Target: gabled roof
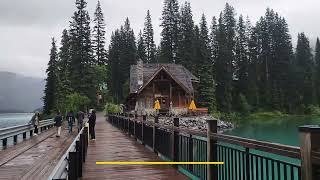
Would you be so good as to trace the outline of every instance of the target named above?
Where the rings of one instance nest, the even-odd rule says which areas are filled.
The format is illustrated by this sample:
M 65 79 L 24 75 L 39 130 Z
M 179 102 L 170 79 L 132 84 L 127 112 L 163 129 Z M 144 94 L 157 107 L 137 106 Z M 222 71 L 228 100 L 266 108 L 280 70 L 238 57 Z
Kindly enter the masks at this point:
M 192 83 L 194 81 L 199 81 L 199 79 L 195 77 L 192 73 L 183 66 L 178 64 L 143 64 L 143 84 L 140 88 L 144 87 L 147 83 L 151 81 L 154 76 L 162 70 L 164 70 L 179 84 L 186 90 L 191 93 L 194 92 L 193 86 Z M 137 65 L 131 65 L 130 72 L 130 93 L 138 93 L 139 89 L 139 87 L 137 77 Z

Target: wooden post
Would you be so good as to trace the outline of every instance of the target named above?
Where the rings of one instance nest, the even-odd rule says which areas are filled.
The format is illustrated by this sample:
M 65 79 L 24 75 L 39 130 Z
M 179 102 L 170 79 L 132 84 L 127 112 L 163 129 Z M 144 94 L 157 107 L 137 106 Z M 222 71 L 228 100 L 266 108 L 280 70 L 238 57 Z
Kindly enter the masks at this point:
M 155 124 L 153 126 L 153 151 L 156 152 L 157 152 L 156 149 L 156 129 L 157 129 Z M 159 123 L 158 122 L 159 120 L 157 115 L 154 120 L 154 123 Z
M 145 144 L 144 141 L 144 124 L 146 121 L 146 115 L 143 115 L 143 117 L 141 127 L 142 134 L 141 139 L 143 146 Z
M 216 145 L 217 141 L 212 139 L 211 138 L 211 133 L 217 133 L 217 120 L 207 120 L 208 127 L 207 128 L 207 161 L 210 162 L 216 162 L 217 160 L 217 147 Z M 207 165 L 207 179 L 210 180 L 215 179 L 216 176 L 217 178 L 217 169 L 216 165 Z
M 320 152 L 320 140 L 319 142 L 320 136 L 320 126 L 303 126 L 299 127 L 300 136 L 300 140 L 301 166 L 301 179 L 304 180 L 319 180 L 320 178 L 320 162 L 314 161 L 313 158 L 313 152 Z
M 172 158 L 173 162 L 178 162 L 179 160 L 179 139 L 178 132 L 173 129 L 171 136 L 171 140 L 172 144 L 171 143 L 172 151 Z M 173 126 L 175 127 L 179 127 L 179 118 L 175 118 L 177 117 L 173 118 Z M 173 166 L 176 167 L 178 166 Z

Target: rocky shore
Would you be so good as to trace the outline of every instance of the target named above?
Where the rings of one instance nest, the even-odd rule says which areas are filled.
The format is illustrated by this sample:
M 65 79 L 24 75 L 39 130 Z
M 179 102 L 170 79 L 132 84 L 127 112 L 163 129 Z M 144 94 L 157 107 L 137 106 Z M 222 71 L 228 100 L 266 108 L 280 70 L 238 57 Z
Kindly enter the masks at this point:
M 210 116 L 191 116 L 189 117 L 180 117 L 179 120 L 179 126 L 183 128 L 189 128 L 195 130 L 207 131 L 207 124 L 206 120 L 210 120 L 217 119 Z M 221 132 L 235 128 L 233 123 L 229 122 L 218 120 L 217 125 L 218 127 L 218 131 Z M 173 123 L 172 118 L 166 117 L 159 117 L 159 123 L 166 125 L 173 125 Z M 155 119 L 151 118 L 147 118 L 147 121 L 152 121 Z

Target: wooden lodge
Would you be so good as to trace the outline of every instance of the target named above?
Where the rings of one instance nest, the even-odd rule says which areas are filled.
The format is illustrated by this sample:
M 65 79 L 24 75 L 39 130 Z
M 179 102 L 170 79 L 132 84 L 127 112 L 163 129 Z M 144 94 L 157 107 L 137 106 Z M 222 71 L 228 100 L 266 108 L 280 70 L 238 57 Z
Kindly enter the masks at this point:
M 145 64 L 141 61 L 138 61 L 137 65 L 131 65 L 130 72 L 130 93 L 127 99 L 127 105 L 129 111 L 136 111 L 140 115 L 153 110 L 154 104 L 157 99 L 160 104 L 160 111 L 168 111 L 169 109 L 186 110 L 190 103 L 194 97 L 195 90 L 194 86 L 199 82 L 199 79 L 183 66 L 178 64 Z

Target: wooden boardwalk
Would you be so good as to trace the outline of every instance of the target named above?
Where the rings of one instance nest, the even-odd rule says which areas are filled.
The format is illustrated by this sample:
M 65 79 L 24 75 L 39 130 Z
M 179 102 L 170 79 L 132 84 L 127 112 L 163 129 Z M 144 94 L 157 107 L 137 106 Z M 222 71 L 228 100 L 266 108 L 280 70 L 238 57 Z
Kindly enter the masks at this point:
M 174 167 L 167 165 L 95 165 L 96 161 L 162 161 L 157 155 L 146 148 L 127 135 L 111 125 L 103 116 L 99 115 L 96 124 L 96 141 L 90 141 L 83 173 L 83 180 L 92 179 L 98 180 L 107 179 L 119 180 L 126 179 L 152 179 L 156 180 L 161 179 L 172 179 L 176 180 L 181 179 L 189 179 L 180 173 Z
M 60 138 L 55 137 L 56 133 L 56 128 L 50 129 L 34 137 L 9 148 L 4 150 L 0 151 L 0 180 L 9 179 L 42 180 L 47 178 L 50 174 L 54 168 L 56 164 L 72 142 L 76 134 L 76 131 L 71 135 L 68 134 L 66 129 L 63 126 L 62 130 L 62 134 Z

